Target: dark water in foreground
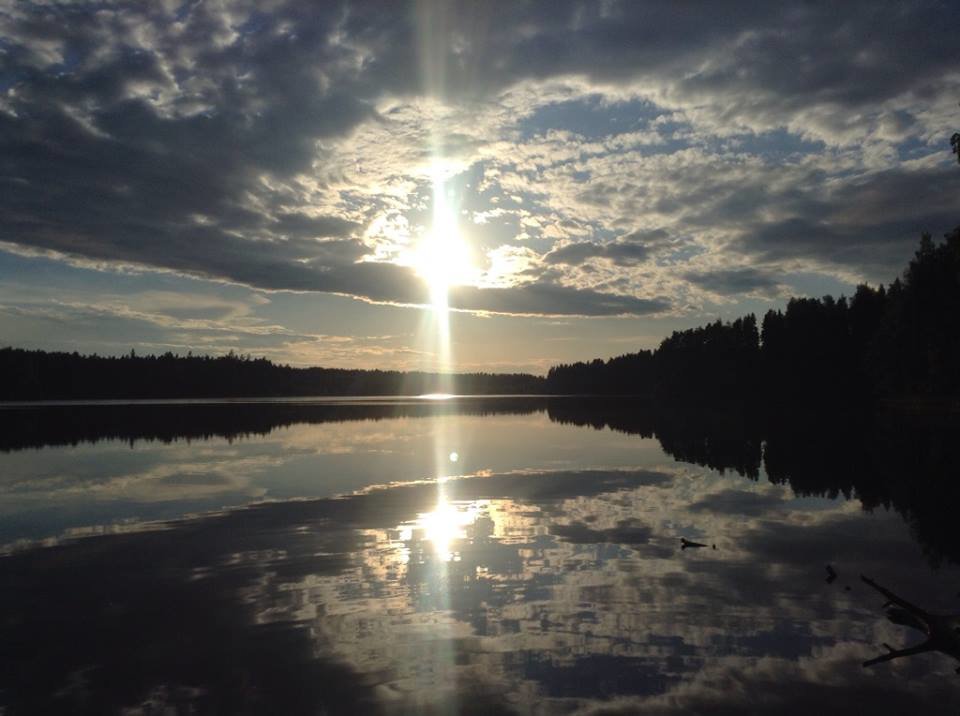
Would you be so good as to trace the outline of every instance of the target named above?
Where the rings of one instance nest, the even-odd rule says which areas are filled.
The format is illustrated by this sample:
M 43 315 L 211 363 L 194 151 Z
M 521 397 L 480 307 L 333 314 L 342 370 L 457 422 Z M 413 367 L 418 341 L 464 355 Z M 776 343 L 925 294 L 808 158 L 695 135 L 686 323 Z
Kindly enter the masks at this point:
M 858 578 L 862 574 L 929 611 L 960 614 L 960 549 L 955 530 L 958 431 L 909 421 L 826 418 L 760 425 L 738 412 L 668 415 L 632 404 L 550 399 L 477 399 L 447 403 L 404 400 L 0 409 L 0 678 L 0 713 L 348 713 L 905 713 L 960 713 L 960 664 L 946 652 L 920 654 L 864 668 L 861 662 L 923 639 L 922 633 L 886 620 L 883 596 Z M 706 546 L 681 549 L 681 537 Z

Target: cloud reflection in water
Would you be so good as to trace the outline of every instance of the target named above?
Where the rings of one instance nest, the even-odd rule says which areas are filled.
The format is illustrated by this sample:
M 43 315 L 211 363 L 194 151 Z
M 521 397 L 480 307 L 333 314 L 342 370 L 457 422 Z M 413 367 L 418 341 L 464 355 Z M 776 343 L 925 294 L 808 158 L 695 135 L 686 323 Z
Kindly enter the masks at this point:
M 547 453 L 510 451 L 504 462 L 544 461 L 533 470 L 488 469 L 460 478 L 436 480 L 363 489 L 348 497 L 268 503 L 170 523 L 164 529 L 81 539 L 0 558 L 0 702 L 15 712 L 113 713 L 122 708 L 194 708 L 200 712 L 365 713 L 451 712 L 796 713 L 847 713 L 852 701 L 873 712 L 949 713 L 960 688 L 949 659 L 935 653 L 864 671 L 859 665 L 884 643 L 906 643 L 901 629 L 883 619 L 875 594 L 856 579 L 861 571 L 935 611 L 953 612 L 958 569 L 948 563 L 933 572 L 901 515 L 883 510 L 865 513 L 858 500 L 800 497 L 791 487 L 677 462 L 637 437 L 546 423 L 544 416 L 500 416 L 460 420 L 456 440 L 435 446 L 430 423 L 360 422 L 326 433 L 331 456 L 344 457 L 338 446 L 369 444 L 381 450 L 393 425 L 432 461 L 436 449 L 446 460 L 454 446 L 463 452 L 456 469 L 476 469 L 476 459 L 497 460 L 495 439 L 480 436 L 479 426 Z M 306 454 L 320 427 L 277 433 L 284 456 Z M 716 544 L 718 549 L 680 550 L 679 537 Z M 212 443 L 201 443 L 185 452 L 227 456 Z M 824 564 L 835 564 L 839 577 L 832 585 L 824 582 Z M 613 468 L 583 468 L 605 455 Z
M 925 569 L 906 529 L 892 514 L 867 516 L 839 501 L 809 509 L 781 490 L 675 469 L 506 473 L 445 481 L 448 503 L 436 510 L 436 486 L 428 483 L 376 489 L 345 499 L 269 504 L 171 525 L 168 530 L 82 540 L 55 548 L 18 554 L 0 562 L 4 583 L 12 586 L 3 596 L 5 664 L 20 663 L 17 678 L 4 684 L 13 705 L 136 706 L 151 693 L 203 708 L 230 702 L 223 690 L 243 687 L 291 713 L 317 708 L 397 711 L 485 708 L 557 712 L 600 705 L 667 712 L 679 705 L 747 698 L 738 690 L 721 694 L 716 679 L 738 678 L 740 687 L 761 689 L 750 697 L 788 710 L 777 691 L 855 687 L 866 699 L 895 697 L 931 705 L 928 694 L 943 694 L 950 665 L 931 657 L 894 667 L 911 681 L 862 672 L 858 663 L 889 635 L 890 626 L 875 618 L 872 595 L 828 588 L 815 560 L 842 540 L 844 572 L 900 570 L 900 582 L 936 587 L 942 580 Z M 709 485 L 728 507 L 737 484 L 752 513 L 757 489 L 780 498 L 778 521 L 729 510 L 689 510 L 689 493 Z M 815 536 L 810 553 L 778 549 L 775 538 L 781 528 Z M 709 534 L 720 549 L 696 552 L 679 550 L 677 534 Z M 281 652 L 288 677 L 276 680 L 264 658 Z M 117 689 L 115 674 L 123 673 L 130 688 Z M 298 680 L 323 686 L 305 691 Z M 890 561 L 891 553 L 915 559 Z M 828 676 L 822 659 L 835 665 Z

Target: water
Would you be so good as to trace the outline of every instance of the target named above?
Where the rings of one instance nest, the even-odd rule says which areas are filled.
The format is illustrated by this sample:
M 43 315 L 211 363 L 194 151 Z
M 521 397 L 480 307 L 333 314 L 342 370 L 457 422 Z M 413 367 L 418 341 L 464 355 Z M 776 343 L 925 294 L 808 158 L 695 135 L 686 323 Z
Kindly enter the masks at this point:
M 959 612 L 958 544 L 952 526 L 955 430 L 899 420 L 858 421 L 842 415 L 772 424 L 737 411 L 671 413 L 623 402 L 500 398 L 446 401 L 386 400 L 26 407 L 0 409 L 0 672 L 0 703 L 11 713 L 810 713 L 956 713 L 960 695 L 957 660 L 941 650 L 863 668 L 861 662 L 925 638 L 886 619 L 882 594 L 859 579 L 861 574 L 930 611 Z

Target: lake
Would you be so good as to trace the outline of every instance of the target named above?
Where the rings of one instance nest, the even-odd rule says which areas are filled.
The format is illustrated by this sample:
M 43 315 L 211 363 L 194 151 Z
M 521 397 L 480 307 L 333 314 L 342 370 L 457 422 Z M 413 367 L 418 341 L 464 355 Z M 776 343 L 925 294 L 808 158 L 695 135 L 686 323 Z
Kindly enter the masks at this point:
M 914 416 L 858 417 L 835 411 L 770 420 L 739 410 L 676 409 L 587 399 L 499 397 L 444 400 L 410 398 L 17 406 L 0 407 L 0 708 L 1 713 L 279 713 L 535 713 L 958 713 L 960 684 L 950 647 L 863 667 L 863 662 L 925 640 L 895 600 L 888 620 L 882 588 L 931 613 L 960 613 L 960 542 L 955 533 L 958 429 Z

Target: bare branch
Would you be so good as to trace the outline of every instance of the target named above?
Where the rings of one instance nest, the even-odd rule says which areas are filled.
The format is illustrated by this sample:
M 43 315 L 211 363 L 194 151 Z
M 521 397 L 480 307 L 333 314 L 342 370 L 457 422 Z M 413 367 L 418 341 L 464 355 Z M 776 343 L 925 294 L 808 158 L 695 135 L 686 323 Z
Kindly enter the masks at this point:
M 880 663 L 907 656 L 934 651 L 935 647 L 931 644 L 930 639 L 916 646 L 898 650 L 885 643 L 883 645 L 889 652 L 864 662 L 862 667 L 868 667 Z
M 921 618 L 925 618 L 929 616 L 926 611 L 905 600 L 863 575 L 861 575 L 861 580 L 882 594 L 889 601 L 884 606 L 891 604 L 895 604 L 909 612 Z

